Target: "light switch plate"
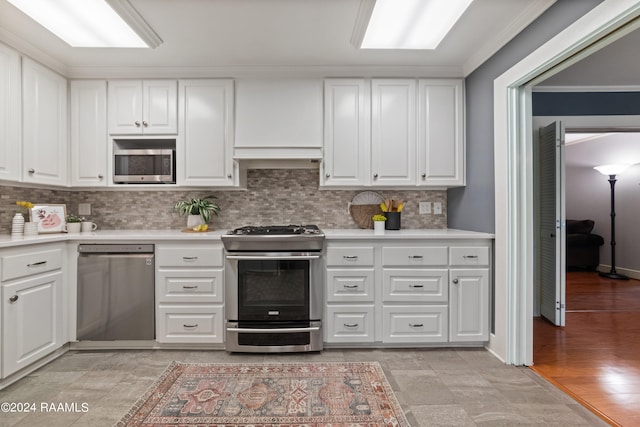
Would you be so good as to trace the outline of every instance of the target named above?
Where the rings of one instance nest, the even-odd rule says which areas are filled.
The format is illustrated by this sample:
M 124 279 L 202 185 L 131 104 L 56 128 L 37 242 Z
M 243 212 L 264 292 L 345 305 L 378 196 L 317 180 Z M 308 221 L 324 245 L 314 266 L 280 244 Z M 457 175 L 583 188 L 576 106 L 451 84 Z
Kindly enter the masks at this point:
M 442 213 L 442 203 L 440 202 L 434 202 L 433 210 L 435 215 L 441 215 Z
M 89 203 L 79 203 L 78 208 L 78 215 L 91 215 L 91 204 Z
M 430 214 L 431 212 L 431 202 L 420 202 L 419 205 L 419 213 L 422 214 Z

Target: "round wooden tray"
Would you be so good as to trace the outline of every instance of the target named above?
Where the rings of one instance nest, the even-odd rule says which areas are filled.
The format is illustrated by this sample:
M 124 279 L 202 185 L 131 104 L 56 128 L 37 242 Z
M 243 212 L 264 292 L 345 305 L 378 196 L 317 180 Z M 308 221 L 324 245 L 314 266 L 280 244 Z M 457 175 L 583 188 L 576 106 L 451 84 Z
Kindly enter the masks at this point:
M 382 214 L 382 211 L 379 204 L 364 204 L 362 205 L 350 205 L 350 208 L 349 208 L 351 215 L 356 223 L 360 228 L 367 229 L 373 229 L 373 223 L 372 216 L 378 214 Z

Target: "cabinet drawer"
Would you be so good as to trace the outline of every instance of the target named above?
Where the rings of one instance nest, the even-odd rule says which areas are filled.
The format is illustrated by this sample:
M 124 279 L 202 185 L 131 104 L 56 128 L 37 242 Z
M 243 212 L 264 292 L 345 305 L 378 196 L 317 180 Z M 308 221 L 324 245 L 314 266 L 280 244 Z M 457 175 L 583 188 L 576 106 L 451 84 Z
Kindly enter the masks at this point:
M 419 302 L 436 302 L 448 303 L 448 269 L 383 269 L 383 302 L 402 302 L 406 303 Z
M 384 247 L 382 255 L 383 261 L 383 266 L 443 266 L 448 265 L 447 246 L 441 247 Z
M 325 325 L 325 341 L 329 343 L 353 343 L 374 342 L 374 309 L 373 305 L 351 305 L 331 306 L 327 306 Z
M 327 269 L 327 301 L 334 302 L 374 302 L 374 269 L 353 269 L 335 270 Z
M 157 271 L 156 282 L 156 294 L 157 302 L 196 302 L 223 303 L 223 270 L 161 270 Z
M 470 265 L 477 266 L 489 266 L 489 247 L 450 247 L 450 261 L 451 265 L 462 266 Z
M 197 247 L 186 245 L 184 246 L 161 246 L 156 249 L 157 263 L 159 267 L 223 267 L 223 251 L 222 247 Z
M 424 305 L 422 306 L 387 306 L 383 307 L 383 342 L 390 343 L 446 343 L 448 340 L 448 308 L 446 305 Z
M 327 247 L 327 266 L 373 266 L 374 262 L 374 247 Z
M 157 315 L 157 341 L 167 343 L 222 343 L 223 339 L 224 311 L 223 306 L 213 305 L 192 305 L 188 306 L 170 305 L 159 305 Z
M 2 281 L 6 281 L 21 277 L 24 277 L 60 269 L 62 265 L 62 248 L 55 249 L 20 253 L 13 255 L 6 255 L 2 256 Z

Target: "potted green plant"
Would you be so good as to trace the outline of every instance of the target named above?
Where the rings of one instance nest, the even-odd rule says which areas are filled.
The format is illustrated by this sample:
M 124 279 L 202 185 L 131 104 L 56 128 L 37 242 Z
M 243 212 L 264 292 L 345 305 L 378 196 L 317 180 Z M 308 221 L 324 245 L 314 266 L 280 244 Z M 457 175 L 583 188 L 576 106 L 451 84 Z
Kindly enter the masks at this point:
M 377 214 L 372 216 L 372 218 L 374 226 L 374 234 L 384 234 L 385 226 L 385 221 L 387 220 L 386 216 L 379 214 Z
M 76 234 L 74 233 L 79 233 L 81 230 L 81 223 L 84 219 L 85 218 L 81 217 L 71 214 L 66 215 L 66 223 L 64 229 L 69 233 Z
M 202 198 L 195 198 L 180 200 L 174 205 L 174 209 L 178 211 L 181 216 L 187 216 L 187 227 L 190 228 L 202 224 L 210 223 L 212 215 L 218 215 L 221 209 L 217 204 L 211 200 L 218 198 L 214 196 L 210 195 Z

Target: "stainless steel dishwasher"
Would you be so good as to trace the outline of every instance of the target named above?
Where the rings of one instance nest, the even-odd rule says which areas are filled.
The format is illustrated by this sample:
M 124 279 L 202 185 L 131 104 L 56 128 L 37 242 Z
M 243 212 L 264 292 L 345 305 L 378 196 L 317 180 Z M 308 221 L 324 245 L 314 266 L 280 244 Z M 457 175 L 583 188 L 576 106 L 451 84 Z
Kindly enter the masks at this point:
M 80 244 L 78 248 L 77 307 L 77 339 L 99 341 L 126 340 L 154 340 L 155 334 L 154 244 Z

